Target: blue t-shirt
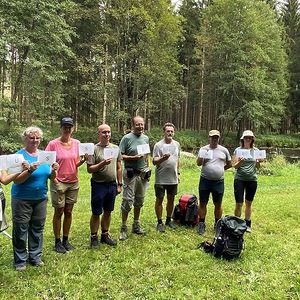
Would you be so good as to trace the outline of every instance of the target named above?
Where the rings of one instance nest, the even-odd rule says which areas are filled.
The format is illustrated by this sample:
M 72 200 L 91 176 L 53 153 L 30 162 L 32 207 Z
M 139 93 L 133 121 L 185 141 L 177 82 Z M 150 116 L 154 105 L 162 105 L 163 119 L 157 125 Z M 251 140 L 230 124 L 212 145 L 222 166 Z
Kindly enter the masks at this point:
M 47 194 L 48 188 L 47 181 L 50 176 L 51 172 L 50 165 L 46 164 L 41 164 L 34 172 L 30 174 L 29 178 L 20 184 L 13 184 L 11 189 L 11 193 L 12 197 L 19 199 L 26 200 L 36 200 L 43 199 L 47 198 Z M 37 157 L 31 156 L 23 149 L 22 149 L 15 153 L 23 155 L 25 160 L 27 160 L 30 164 L 37 161 Z

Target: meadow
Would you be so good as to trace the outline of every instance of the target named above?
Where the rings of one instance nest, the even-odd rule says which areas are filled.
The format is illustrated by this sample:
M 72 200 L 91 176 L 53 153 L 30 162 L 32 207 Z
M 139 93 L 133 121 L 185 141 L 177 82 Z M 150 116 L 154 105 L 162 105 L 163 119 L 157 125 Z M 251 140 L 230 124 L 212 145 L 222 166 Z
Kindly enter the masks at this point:
M 207 231 L 203 236 L 197 235 L 197 228 L 180 226 L 175 230 L 168 230 L 163 234 L 157 232 L 154 205 L 155 199 L 153 185 L 154 176 L 152 176 L 141 216 L 142 227 L 148 231 L 146 236 L 129 235 L 128 240 L 121 242 L 115 247 L 101 244 L 99 249 L 89 249 L 90 189 L 90 176 L 83 165 L 80 169 L 80 194 L 78 202 L 75 207 L 70 237 L 71 242 L 76 249 L 63 255 L 54 252 L 53 244 L 52 221 L 53 210 L 49 200 L 46 225 L 44 233 L 44 250 L 43 255 L 44 267 L 33 267 L 28 265 L 26 272 L 17 272 L 13 269 L 11 240 L 0 233 L 0 299 L 143 299 L 300 299 L 300 256 L 299 243 L 300 231 L 299 227 L 300 215 L 300 163 L 289 164 L 280 156 L 269 162 L 265 162 L 260 172 L 258 189 L 253 205 L 252 234 L 245 234 L 245 249 L 239 259 L 231 261 L 217 259 L 197 248 L 198 244 L 204 240 L 213 241 L 213 203 L 209 201 L 207 219 Z M 176 202 L 181 194 L 190 193 L 198 195 L 198 185 L 200 170 L 195 163 L 195 158 L 181 157 L 181 181 Z M 223 203 L 223 215 L 232 215 L 234 210 L 233 185 L 234 170 L 226 170 L 225 179 L 226 188 Z M 115 210 L 112 215 L 110 234 L 117 240 L 121 223 L 120 212 L 121 194 L 116 199 Z M 10 186 L 4 186 L 8 202 L 6 213 L 11 224 L 10 195 Z M 129 226 L 133 217 L 131 212 Z M 11 225 L 7 231 L 11 233 Z

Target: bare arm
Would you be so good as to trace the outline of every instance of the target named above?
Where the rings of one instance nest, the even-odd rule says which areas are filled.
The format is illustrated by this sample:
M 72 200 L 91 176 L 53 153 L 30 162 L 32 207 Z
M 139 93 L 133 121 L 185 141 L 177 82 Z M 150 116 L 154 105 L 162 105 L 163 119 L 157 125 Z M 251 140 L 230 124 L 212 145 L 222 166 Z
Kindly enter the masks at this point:
M 87 164 L 87 169 L 88 173 L 92 173 L 97 172 L 103 168 L 105 166 L 111 163 L 112 162 L 112 158 L 107 158 L 109 159 L 105 159 L 100 162 L 99 163 L 90 165 L 91 164 Z

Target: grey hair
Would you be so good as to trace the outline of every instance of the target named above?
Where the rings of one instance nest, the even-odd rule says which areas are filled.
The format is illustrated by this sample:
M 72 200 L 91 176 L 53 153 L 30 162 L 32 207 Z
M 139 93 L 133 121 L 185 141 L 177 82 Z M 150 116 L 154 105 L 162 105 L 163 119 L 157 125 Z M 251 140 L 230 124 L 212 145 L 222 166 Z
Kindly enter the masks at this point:
M 41 129 L 39 127 L 31 126 L 25 129 L 21 135 L 23 142 L 27 136 L 32 133 L 36 134 L 41 138 L 43 137 L 43 133 Z

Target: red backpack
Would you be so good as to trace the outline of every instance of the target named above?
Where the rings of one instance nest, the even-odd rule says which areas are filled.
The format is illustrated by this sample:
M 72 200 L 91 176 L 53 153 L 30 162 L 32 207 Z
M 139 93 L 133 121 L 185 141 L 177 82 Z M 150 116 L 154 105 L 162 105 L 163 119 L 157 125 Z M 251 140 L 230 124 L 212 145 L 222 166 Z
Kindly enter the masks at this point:
M 198 210 L 198 202 L 197 197 L 193 194 L 183 194 L 180 198 L 178 203 L 174 208 L 172 216 L 173 220 L 178 223 L 185 225 L 193 226 L 197 225 L 199 221 Z

